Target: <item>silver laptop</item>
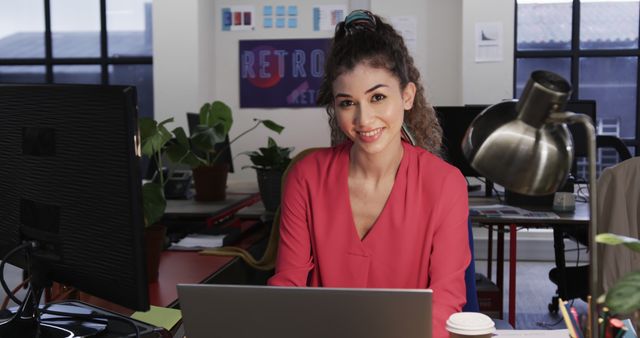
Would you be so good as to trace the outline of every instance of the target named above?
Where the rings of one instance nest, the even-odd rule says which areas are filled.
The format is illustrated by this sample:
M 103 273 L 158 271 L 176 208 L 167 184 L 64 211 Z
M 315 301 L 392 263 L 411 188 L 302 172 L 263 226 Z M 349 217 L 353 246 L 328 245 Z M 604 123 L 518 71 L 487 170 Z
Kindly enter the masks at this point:
M 388 338 L 392 337 L 415 338 L 430 338 L 432 330 L 431 315 L 432 291 L 425 289 L 352 289 L 219 285 L 201 285 L 181 284 L 177 286 L 185 331 L 187 338 L 233 337 L 324 338 Z

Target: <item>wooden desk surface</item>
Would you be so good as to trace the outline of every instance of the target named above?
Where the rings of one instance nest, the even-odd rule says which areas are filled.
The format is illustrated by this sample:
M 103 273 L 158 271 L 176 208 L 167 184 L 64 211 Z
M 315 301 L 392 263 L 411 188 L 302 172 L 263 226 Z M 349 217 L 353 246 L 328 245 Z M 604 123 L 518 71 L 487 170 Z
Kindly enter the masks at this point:
M 549 211 L 553 212 L 559 216 L 559 218 L 553 218 L 533 217 L 529 218 L 517 217 L 476 215 L 470 215 L 471 221 L 486 224 L 516 224 L 526 226 L 531 226 L 547 224 L 563 224 L 586 225 L 589 223 L 589 203 L 576 202 L 576 209 L 572 212 L 557 212 L 548 207 L 532 206 L 521 206 L 520 208 L 533 211 Z M 500 204 L 496 197 L 469 197 L 469 205 L 470 209 L 476 206 Z
M 196 284 L 205 283 L 215 277 L 214 276 L 238 259 L 226 256 L 202 255 L 195 251 L 169 251 L 167 250 L 162 252 L 160 260 L 159 275 L 158 282 L 149 284 L 150 305 L 165 307 L 176 307 L 178 298 L 176 284 Z M 264 237 L 264 232 L 258 230 L 244 239 L 235 246 L 246 249 Z M 252 220 L 245 220 L 244 223 L 255 223 L 258 221 Z

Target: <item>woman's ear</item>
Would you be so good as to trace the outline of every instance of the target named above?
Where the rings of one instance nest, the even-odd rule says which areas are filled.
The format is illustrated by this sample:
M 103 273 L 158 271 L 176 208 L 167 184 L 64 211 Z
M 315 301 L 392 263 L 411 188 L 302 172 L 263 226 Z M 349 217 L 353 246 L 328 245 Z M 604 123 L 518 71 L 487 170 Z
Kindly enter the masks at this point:
M 409 82 L 405 87 L 402 94 L 403 98 L 403 103 L 405 111 L 406 110 L 410 110 L 413 106 L 413 104 L 416 92 L 416 87 L 414 83 L 413 82 Z

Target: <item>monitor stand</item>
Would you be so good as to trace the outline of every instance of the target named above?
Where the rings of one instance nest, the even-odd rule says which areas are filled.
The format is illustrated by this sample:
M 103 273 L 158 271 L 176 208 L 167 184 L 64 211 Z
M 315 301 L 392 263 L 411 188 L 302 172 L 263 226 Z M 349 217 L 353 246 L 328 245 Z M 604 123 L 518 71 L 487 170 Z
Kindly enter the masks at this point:
M 40 300 L 45 288 L 51 287 L 52 283 L 46 258 L 38 254 L 34 254 L 32 247 L 26 247 L 27 260 L 30 264 L 31 278 L 26 296 L 22 303 L 16 310 L 10 314 L 10 318 L 0 318 L 0 338 L 58 338 L 91 337 L 100 334 L 100 337 L 117 337 L 128 336 L 136 333 L 132 325 L 127 325 L 124 319 L 133 321 L 129 318 L 97 308 L 81 302 L 67 302 L 44 305 L 40 305 Z M 135 321 L 141 337 L 149 336 L 149 332 L 153 332 L 155 328 Z M 117 321 L 121 331 L 112 329 Z

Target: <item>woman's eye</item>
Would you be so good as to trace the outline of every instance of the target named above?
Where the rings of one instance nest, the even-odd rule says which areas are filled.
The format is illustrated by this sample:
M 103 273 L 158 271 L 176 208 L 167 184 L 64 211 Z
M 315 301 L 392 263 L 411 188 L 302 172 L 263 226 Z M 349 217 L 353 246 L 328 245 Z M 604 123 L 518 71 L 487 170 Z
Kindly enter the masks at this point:
M 339 106 L 342 107 L 348 107 L 353 105 L 353 101 L 348 100 L 344 100 L 340 102 L 339 101 Z
M 372 100 L 373 102 L 377 102 L 382 100 L 385 99 L 385 96 L 381 94 L 376 94 L 372 96 Z

